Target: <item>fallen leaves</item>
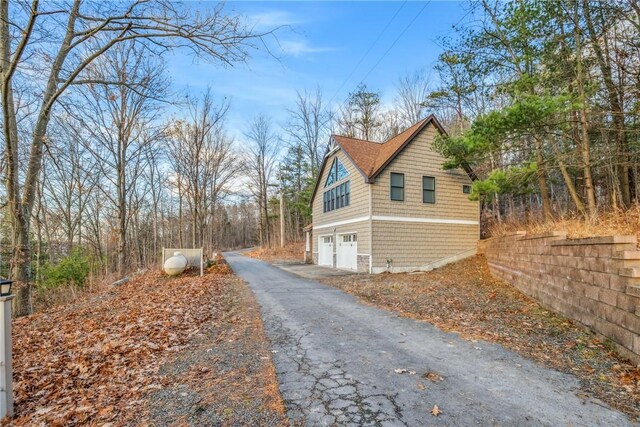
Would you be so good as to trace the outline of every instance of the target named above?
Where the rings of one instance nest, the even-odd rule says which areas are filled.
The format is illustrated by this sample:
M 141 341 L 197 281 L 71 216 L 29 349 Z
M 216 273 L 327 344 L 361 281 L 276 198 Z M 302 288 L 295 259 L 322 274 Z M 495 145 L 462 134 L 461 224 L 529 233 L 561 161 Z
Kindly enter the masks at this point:
M 549 367 L 576 375 L 585 391 L 632 416 L 640 417 L 640 369 L 616 353 L 611 345 L 598 339 L 569 320 L 541 307 L 538 303 L 521 293 L 513 286 L 492 277 L 482 256 L 476 256 L 429 272 L 405 274 L 357 275 L 326 278 L 324 282 L 354 295 L 367 302 L 411 318 L 425 320 L 446 331 L 455 332 L 474 343 L 471 348 L 478 352 L 484 351 L 480 341 L 496 342 L 528 358 L 533 359 Z
M 442 410 L 437 406 L 439 405 L 434 405 L 431 411 L 431 415 L 436 416 L 436 417 L 443 413 L 442 412 Z
M 221 292 L 222 273 L 171 278 L 157 272 L 150 272 L 118 287 L 112 287 L 87 296 L 72 303 L 14 320 L 14 369 L 15 415 L 11 425 L 76 425 L 88 423 L 104 424 L 116 420 L 121 423 L 134 414 L 144 393 L 164 386 L 157 368 L 164 358 L 185 348 L 189 340 L 198 332 L 200 325 L 211 319 Z
M 433 371 L 429 371 L 424 374 L 423 373 L 423 378 L 427 379 L 432 382 L 438 382 L 443 381 L 443 377 L 441 376 L 437 373 Z
M 242 281 L 235 277 L 228 277 L 216 298 L 220 305 L 212 319 L 200 328 L 200 332 L 189 344 L 188 350 L 178 352 L 159 368 L 167 385 L 161 390 L 150 394 L 144 399 L 145 414 L 130 425 L 210 425 L 215 418 L 215 425 L 285 425 L 284 406 L 279 391 L 275 371 L 269 356 L 269 347 L 259 315 L 259 307 L 252 293 Z
M 290 242 L 285 244 L 284 248 L 277 247 L 267 248 L 256 248 L 243 254 L 247 256 L 269 262 L 303 262 L 304 246 L 304 242 Z

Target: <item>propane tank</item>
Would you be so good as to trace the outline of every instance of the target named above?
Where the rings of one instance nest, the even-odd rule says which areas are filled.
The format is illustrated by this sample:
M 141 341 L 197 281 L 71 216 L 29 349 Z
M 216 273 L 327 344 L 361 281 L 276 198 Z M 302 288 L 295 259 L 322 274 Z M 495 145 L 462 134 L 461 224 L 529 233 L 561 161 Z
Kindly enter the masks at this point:
M 186 269 L 188 262 L 187 258 L 180 252 L 174 252 L 173 256 L 166 260 L 163 267 L 166 274 L 172 276 L 180 274 Z

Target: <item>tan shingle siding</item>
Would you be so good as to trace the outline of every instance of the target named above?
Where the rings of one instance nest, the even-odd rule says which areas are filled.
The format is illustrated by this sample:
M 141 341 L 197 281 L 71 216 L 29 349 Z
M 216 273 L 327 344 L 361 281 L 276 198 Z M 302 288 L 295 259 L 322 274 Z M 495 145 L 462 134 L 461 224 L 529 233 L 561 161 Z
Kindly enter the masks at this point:
M 445 159 L 436 152 L 431 149 L 431 143 L 437 132 L 436 127 L 430 124 L 392 161 L 378 177 L 373 185 L 373 215 L 443 218 L 448 219 L 478 220 L 478 203 L 468 199 L 468 195 L 463 193 L 462 185 L 471 185 L 470 178 L 461 170 L 444 171 L 441 166 Z M 391 172 L 403 173 L 405 177 L 405 201 L 390 201 L 390 176 Z M 422 203 L 422 176 L 432 176 L 436 178 L 436 204 Z
M 415 223 L 406 223 L 382 221 L 373 221 L 373 267 L 385 267 L 387 258 L 392 258 L 394 267 L 412 267 L 417 269 L 441 259 L 451 257 L 475 248 L 478 237 L 476 225 L 445 224 Z
M 472 221 L 479 221 L 478 203 L 468 199 L 468 195 L 463 193 L 462 185 L 470 185 L 471 181 L 465 173 L 459 170 L 447 171 L 443 170 L 441 165 L 445 159 L 431 148 L 431 144 L 438 131 L 431 123 L 417 135 L 409 144 L 385 169 L 378 177 L 372 187 L 373 216 L 384 216 Z M 386 267 L 386 258 L 392 258 L 394 267 L 421 267 L 445 258 L 451 257 L 474 248 L 479 237 L 479 225 L 373 221 L 373 268 Z M 404 173 L 405 179 L 405 194 L 404 201 L 390 201 L 390 172 Z M 433 176 L 436 180 L 436 204 L 422 203 L 422 176 Z
M 324 224 L 327 224 L 369 216 L 369 190 L 361 174 L 340 149 L 327 160 L 327 165 L 330 166 L 334 157 L 338 157 L 350 175 L 343 181 L 350 180 L 350 205 L 330 212 L 323 212 L 323 195 L 325 190 L 324 186 L 330 167 L 326 167 L 320 180 L 320 184 L 313 203 L 313 218 L 314 252 L 317 252 L 317 237 L 326 234 L 331 234 L 330 230 L 336 228 L 338 233 L 348 232 L 353 231 L 358 233 L 358 253 L 369 254 L 369 222 L 365 221 L 357 223 L 347 224 L 335 227 L 323 229 L 317 229 Z

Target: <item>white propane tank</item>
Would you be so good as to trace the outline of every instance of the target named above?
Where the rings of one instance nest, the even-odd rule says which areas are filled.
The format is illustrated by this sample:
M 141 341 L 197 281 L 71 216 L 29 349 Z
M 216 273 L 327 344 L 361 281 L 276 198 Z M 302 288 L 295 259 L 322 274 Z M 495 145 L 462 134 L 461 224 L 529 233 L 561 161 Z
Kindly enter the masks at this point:
M 166 274 L 172 276 L 180 274 L 186 269 L 188 262 L 187 258 L 180 252 L 174 252 L 173 256 L 166 260 L 163 267 Z

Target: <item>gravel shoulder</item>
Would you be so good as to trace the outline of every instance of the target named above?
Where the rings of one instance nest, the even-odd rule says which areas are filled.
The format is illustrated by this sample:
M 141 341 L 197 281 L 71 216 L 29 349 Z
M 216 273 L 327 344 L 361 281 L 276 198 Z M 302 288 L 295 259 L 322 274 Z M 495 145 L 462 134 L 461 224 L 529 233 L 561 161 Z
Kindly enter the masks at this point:
M 252 293 L 240 279 L 229 274 L 217 296 L 221 307 L 211 320 L 205 324 L 184 350 L 179 352 L 160 367 L 159 372 L 163 379 L 163 387 L 147 396 L 145 404 L 145 417 L 150 425 L 156 426 L 251 425 L 272 426 L 287 425 L 283 404 L 279 391 L 268 343 L 264 334 L 258 306 Z

